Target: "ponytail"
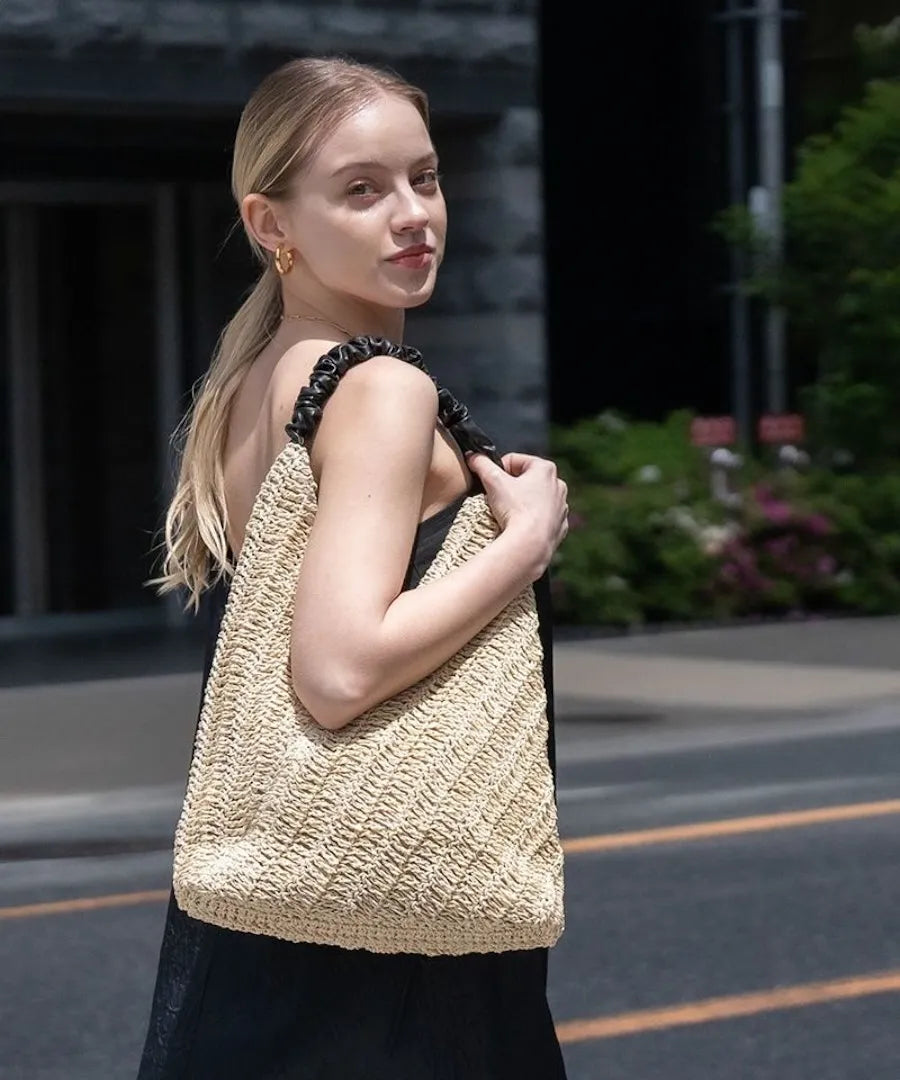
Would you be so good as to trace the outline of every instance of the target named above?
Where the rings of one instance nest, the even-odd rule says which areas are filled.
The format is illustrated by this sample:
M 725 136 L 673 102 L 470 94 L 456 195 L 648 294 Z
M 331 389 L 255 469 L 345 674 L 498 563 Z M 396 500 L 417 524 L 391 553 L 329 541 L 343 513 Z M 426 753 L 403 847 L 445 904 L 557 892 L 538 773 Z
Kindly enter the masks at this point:
M 232 576 L 235 568 L 228 556 L 227 515 L 224 488 L 223 460 L 231 401 L 244 373 L 274 334 L 282 312 L 281 290 L 276 273 L 270 264 L 222 333 L 200 391 L 171 437 L 180 452 L 180 472 L 166 515 L 164 528 L 166 553 L 161 576 L 147 580 L 145 585 L 157 585 L 158 596 L 184 586 L 188 592 L 185 608 L 197 612 L 201 593 L 225 575 Z

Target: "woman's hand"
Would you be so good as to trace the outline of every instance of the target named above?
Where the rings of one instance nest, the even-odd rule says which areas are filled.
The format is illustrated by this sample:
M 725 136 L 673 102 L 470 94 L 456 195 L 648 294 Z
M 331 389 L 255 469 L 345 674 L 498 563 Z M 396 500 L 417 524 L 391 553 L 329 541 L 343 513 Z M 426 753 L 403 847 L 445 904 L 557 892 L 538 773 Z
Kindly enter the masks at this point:
M 554 462 L 542 457 L 519 453 L 504 454 L 502 469 L 484 454 L 474 453 L 466 456 L 469 468 L 481 481 L 488 504 L 502 531 L 515 531 L 521 534 L 523 541 L 532 546 L 535 560 L 535 581 L 543 573 L 568 531 L 567 484 L 559 478 Z

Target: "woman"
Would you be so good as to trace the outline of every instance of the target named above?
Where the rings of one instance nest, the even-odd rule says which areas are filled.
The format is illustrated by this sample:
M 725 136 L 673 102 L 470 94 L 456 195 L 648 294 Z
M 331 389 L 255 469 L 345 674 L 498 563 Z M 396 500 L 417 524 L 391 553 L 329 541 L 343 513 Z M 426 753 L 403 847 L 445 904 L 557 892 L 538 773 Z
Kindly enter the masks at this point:
M 166 561 L 159 592 L 185 588 L 195 611 L 202 593 L 210 589 L 205 685 L 230 578 L 258 487 L 284 443 L 295 400 L 323 352 L 360 334 L 402 341 L 405 310 L 429 299 L 444 249 L 446 216 L 424 94 L 392 74 L 342 59 L 306 58 L 286 64 L 263 81 L 242 113 L 234 150 L 232 186 L 250 244 L 266 269 L 224 333 L 188 426 L 178 485 L 166 518 Z M 467 458 L 437 420 L 436 388 L 424 371 L 385 354 L 347 371 L 329 399 L 309 452 L 318 488 L 317 513 L 296 589 L 291 671 L 297 695 L 318 723 L 333 730 L 434 671 L 489 622 L 532 581 L 540 600 L 548 699 L 551 695 L 545 571 L 567 528 L 566 490 L 551 462 L 530 455 L 507 454 L 501 468 L 482 453 Z M 190 919 L 172 901 L 169 906 L 140 1080 L 558 1080 L 566 1075 L 546 998 L 547 950 L 454 956 L 384 955 L 238 933 Z M 480 484 L 502 531 L 478 556 L 440 580 L 415 588 L 464 500 Z

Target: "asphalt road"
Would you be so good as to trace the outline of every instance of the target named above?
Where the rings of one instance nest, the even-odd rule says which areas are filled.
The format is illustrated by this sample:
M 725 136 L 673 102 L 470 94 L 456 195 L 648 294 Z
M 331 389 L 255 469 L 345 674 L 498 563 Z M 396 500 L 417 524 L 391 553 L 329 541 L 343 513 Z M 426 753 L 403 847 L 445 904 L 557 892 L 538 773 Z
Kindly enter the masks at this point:
M 572 1080 L 896 1080 L 900 1073 L 900 711 L 886 706 L 877 715 L 715 729 L 618 730 L 601 723 L 571 720 L 559 734 L 560 817 L 563 835 L 573 843 L 566 858 L 567 930 L 551 957 L 550 997 Z M 1 1080 L 133 1080 L 144 1031 L 164 912 L 163 900 L 127 894 L 168 888 L 169 856 L 165 851 L 98 858 L 23 860 L 5 864 L 0 879 L 0 1074 Z M 40 908 L 41 903 L 118 896 L 105 907 Z

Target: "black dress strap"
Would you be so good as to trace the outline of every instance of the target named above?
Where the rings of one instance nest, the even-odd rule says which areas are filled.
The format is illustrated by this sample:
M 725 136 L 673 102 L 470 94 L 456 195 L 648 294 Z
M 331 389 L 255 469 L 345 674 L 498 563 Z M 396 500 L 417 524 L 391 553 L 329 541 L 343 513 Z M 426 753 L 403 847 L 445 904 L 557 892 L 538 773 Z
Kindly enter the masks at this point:
M 311 373 L 309 383 L 300 392 L 296 400 L 291 421 L 284 429 L 292 442 L 300 442 L 312 436 L 321 418 L 324 406 L 336 388 L 341 377 L 352 367 L 374 356 L 385 355 L 396 357 L 416 366 L 431 378 L 438 390 L 438 416 L 444 426 L 454 438 L 463 452 L 473 451 L 485 454 L 501 466 L 500 453 L 488 436 L 472 419 L 465 405 L 460 402 L 446 389 L 438 385 L 425 366 L 420 352 L 413 347 L 395 344 L 381 337 L 359 336 L 332 348 L 317 361 Z

